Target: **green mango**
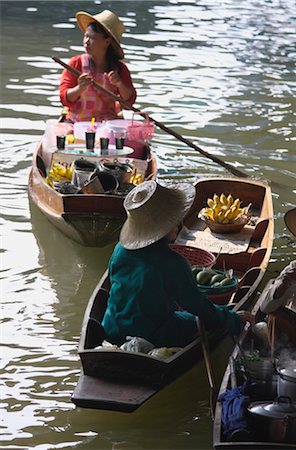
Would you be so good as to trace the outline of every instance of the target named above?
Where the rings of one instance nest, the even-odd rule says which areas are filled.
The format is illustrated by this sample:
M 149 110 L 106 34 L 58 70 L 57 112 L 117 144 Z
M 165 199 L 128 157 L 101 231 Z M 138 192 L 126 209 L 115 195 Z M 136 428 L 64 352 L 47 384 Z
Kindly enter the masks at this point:
M 203 285 L 209 285 L 209 283 L 213 275 L 214 271 L 205 269 L 201 271 L 196 275 L 196 280 L 198 284 Z
M 193 275 L 195 276 L 204 269 L 201 268 L 196 266 L 192 266 L 191 270 L 192 270 Z
M 227 278 L 225 278 L 220 282 L 220 286 L 226 286 L 232 284 L 233 284 L 234 280 L 231 278 L 225 277 Z
M 210 285 L 213 285 L 215 283 L 219 283 L 223 280 L 225 279 L 225 275 L 223 274 L 216 274 L 213 276 L 212 277 L 210 281 Z

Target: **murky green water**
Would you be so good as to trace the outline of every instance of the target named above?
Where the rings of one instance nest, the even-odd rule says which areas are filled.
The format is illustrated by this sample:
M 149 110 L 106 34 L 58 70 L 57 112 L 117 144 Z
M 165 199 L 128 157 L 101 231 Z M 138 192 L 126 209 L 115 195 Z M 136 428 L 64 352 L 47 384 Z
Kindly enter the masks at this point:
M 272 187 L 276 222 L 274 247 L 267 277 L 275 276 L 295 255 L 295 241 L 284 226 L 283 214 L 295 204 L 296 155 L 295 146 L 295 54 L 296 34 L 293 20 L 294 4 L 291 0 L 250 0 L 245 2 L 204 0 L 200 1 L 130 1 L 75 2 L 1 1 L 1 175 L 2 275 L 1 352 L 2 362 L 1 389 L 2 449 L 62 449 L 66 448 L 160 450 L 207 449 L 212 447 L 212 425 L 209 415 L 209 393 L 204 365 L 200 364 L 186 375 L 131 415 L 107 412 L 76 409 L 70 399 L 80 371 L 77 347 L 82 319 L 87 302 L 100 276 L 105 271 L 113 246 L 103 249 L 84 248 L 63 236 L 28 202 L 27 181 L 33 151 L 45 127 L 45 119 L 58 117 L 61 109 L 58 94 L 60 67 L 50 58 L 53 54 L 64 60 L 82 50 L 82 34 L 75 25 L 75 11 L 84 10 L 94 14 L 104 9 L 111 9 L 123 19 L 127 29 L 123 40 L 126 58 L 138 91 L 137 107 L 196 143 L 201 148 L 236 166 L 253 177 L 269 180 Z M 152 142 L 159 161 L 159 182 L 186 180 L 192 182 L 202 175 L 227 174 L 226 170 L 158 129 Z M 217 354 L 213 362 L 218 368 L 220 364 Z

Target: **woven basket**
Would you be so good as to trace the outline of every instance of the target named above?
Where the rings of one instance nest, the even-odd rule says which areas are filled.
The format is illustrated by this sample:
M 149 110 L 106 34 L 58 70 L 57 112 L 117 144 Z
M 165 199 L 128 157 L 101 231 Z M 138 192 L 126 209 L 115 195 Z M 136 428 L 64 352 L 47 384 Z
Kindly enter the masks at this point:
M 139 122 L 134 121 L 134 113 L 132 119 L 132 120 L 128 127 L 127 132 L 128 138 L 129 140 L 142 141 L 146 142 L 144 141 L 150 140 L 153 138 L 154 132 L 154 122 L 150 121 L 148 115 L 149 114 L 145 114 L 145 121 Z
M 192 266 L 205 267 L 210 267 L 215 263 L 216 259 L 213 253 L 198 248 L 187 246 L 176 244 L 170 244 L 170 248 L 183 256 L 187 259 Z

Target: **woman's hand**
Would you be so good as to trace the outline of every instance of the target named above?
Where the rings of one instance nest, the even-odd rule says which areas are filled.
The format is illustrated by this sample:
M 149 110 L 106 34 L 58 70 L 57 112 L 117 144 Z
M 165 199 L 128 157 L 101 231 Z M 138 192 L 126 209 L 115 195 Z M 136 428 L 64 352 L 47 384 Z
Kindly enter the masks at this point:
M 87 74 L 84 73 L 79 76 L 77 80 L 77 84 L 74 88 L 69 88 L 66 95 L 68 101 L 72 102 L 76 102 L 79 98 L 82 92 L 86 90 L 88 86 L 89 86 L 93 83 L 93 79 L 91 75 Z
M 110 83 L 115 86 L 116 86 L 119 90 L 122 85 L 122 83 L 121 79 L 117 70 L 111 70 L 107 75 L 108 78 Z
M 82 92 L 86 90 L 88 86 L 89 86 L 92 84 L 93 80 L 92 76 L 88 74 L 81 74 L 78 78 L 78 84 L 80 92 Z
M 244 311 L 242 310 L 240 311 L 236 311 L 236 313 L 240 318 L 242 322 L 246 322 L 247 321 L 252 325 L 256 324 L 255 323 L 255 315 L 248 311 Z
M 116 86 L 119 91 L 121 98 L 126 101 L 131 97 L 132 93 L 132 92 L 123 82 L 117 70 L 111 70 L 107 75 L 109 81 L 112 85 Z

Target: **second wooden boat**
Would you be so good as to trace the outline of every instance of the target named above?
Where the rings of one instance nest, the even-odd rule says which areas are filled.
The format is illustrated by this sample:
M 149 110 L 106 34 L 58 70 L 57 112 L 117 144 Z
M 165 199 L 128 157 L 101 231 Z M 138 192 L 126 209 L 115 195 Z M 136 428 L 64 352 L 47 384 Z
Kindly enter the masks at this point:
M 104 332 L 101 323 L 107 304 L 110 285 L 107 271 L 95 289 L 87 307 L 83 321 L 79 346 L 79 352 L 82 368 L 79 380 L 72 397 L 72 402 L 81 407 L 130 412 L 136 409 L 165 386 L 178 377 L 182 375 L 203 357 L 200 337 L 167 359 L 159 359 L 144 353 L 126 351 L 116 348 L 102 345 L 104 338 Z M 253 304 L 261 279 L 266 269 L 271 251 L 273 230 L 273 219 L 271 193 L 267 185 L 263 183 L 243 182 L 233 179 L 214 179 L 196 184 L 197 196 L 190 215 L 184 223 L 189 226 L 199 221 L 197 217 L 199 211 L 205 204 L 207 197 L 217 192 L 227 189 L 253 204 L 253 213 L 258 216 L 257 225 L 251 226 L 243 249 L 236 253 L 231 254 L 221 251 L 213 268 L 220 268 L 226 265 L 228 269 L 233 267 L 235 275 L 239 278 L 239 288 L 233 293 L 228 301 L 228 307 L 237 309 L 250 309 Z M 209 348 L 214 349 L 227 334 L 225 328 L 208 333 Z M 186 245 L 176 244 L 173 248 L 188 258 L 191 264 L 195 263 L 191 250 L 194 256 L 194 247 Z M 207 228 L 203 232 L 205 236 L 209 235 Z M 230 234 L 228 238 L 228 246 L 232 239 Z

